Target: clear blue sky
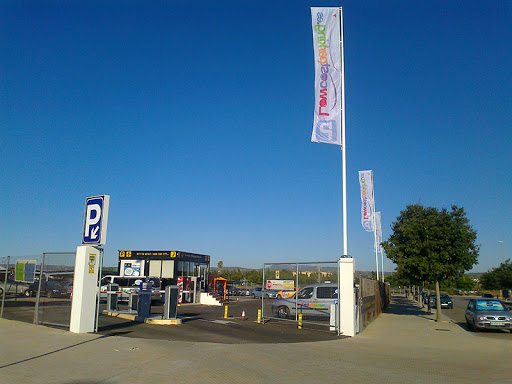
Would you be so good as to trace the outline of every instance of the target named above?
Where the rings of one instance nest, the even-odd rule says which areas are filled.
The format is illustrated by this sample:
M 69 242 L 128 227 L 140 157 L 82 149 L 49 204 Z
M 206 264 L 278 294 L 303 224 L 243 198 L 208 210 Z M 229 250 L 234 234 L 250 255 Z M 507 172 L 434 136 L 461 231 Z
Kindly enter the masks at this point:
M 336 260 L 342 253 L 341 153 L 338 146 L 310 143 L 313 115 L 313 49 L 309 6 L 344 6 L 345 38 L 349 253 L 355 257 L 357 270 L 374 270 L 373 236 L 361 228 L 358 170 L 374 169 L 377 210 L 382 211 L 384 240 L 390 235 L 390 225 L 408 204 L 416 203 L 443 208 L 455 204 L 465 208 L 482 247 L 476 271 L 486 271 L 501 261 L 501 239 L 506 257 L 512 257 L 511 147 L 512 117 L 512 4 L 508 1 L 345 1 L 341 2 L 265 1 L 219 1 L 4 1 L 0 7 L 0 199 L 0 256 L 20 256 L 76 249 L 81 240 L 85 197 L 100 194 L 111 195 L 105 265 L 115 265 L 118 249 L 149 250 L 180 250 L 211 255 L 214 266 L 221 259 L 226 266 L 259 267 L 265 262 Z M 386 270 L 394 269 L 387 259 Z

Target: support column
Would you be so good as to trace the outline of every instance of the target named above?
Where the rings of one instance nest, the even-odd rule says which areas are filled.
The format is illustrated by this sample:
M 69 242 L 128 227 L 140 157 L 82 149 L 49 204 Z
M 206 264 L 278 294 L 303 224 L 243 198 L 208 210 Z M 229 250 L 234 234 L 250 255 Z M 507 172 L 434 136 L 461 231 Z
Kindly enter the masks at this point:
M 73 294 L 70 327 L 70 331 L 76 333 L 95 332 L 96 307 L 98 287 L 97 289 L 100 252 L 100 250 L 90 246 L 77 246 L 75 265 L 73 288 Z
M 354 276 L 355 270 L 354 258 L 340 258 L 338 262 L 339 270 L 339 293 L 338 297 L 339 301 L 339 308 L 340 330 L 341 334 L 348 336 L 356 336 L 355 327 L 356 316 L 355 307 Z

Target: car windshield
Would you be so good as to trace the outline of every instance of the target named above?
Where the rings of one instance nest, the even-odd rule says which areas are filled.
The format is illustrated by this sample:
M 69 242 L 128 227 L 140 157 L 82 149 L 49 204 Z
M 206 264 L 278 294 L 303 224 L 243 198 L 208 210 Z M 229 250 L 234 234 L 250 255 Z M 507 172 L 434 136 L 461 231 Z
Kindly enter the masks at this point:
M 451 298 L 446 294 L 442 294 L 441 293 L 440 298 L 446 298 L 444 299 L 449 298 L 447 299 Z
M 476 310 L 487 310 L 500 311 L 504 311 L 506 310 L 500 301 L 494 300 L 478 300 L 480 301 L 476 301 L 476 305 L 475 306 Z

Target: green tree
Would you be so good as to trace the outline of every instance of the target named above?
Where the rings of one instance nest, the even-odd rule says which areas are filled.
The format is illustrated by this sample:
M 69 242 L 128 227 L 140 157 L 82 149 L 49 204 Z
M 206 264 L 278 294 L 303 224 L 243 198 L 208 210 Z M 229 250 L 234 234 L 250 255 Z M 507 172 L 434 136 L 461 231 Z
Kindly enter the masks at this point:
M 408 278 L 411 283 L 416 284 L 426 281 L 435 282 L 437 301 L 437 310 L 436 321 L 440 321 L 441 313 L 439 287 L 439 282 L 451 278 L 462 276 L 464 272 L 471 269 L 477 262 L 479 251 L 479 246 L 475 244 L 476 238 L 476 232 L 470 225 L 463 208 L 452 206 L 450 210 L 445 209 L 439 210 L 435 208 L 414 204 L 406 207 L 392 225 L 392 234 L 383 244 L 388 258 L 397 264 L 397 273 L 403 278 Z
M 483 274 L 480 278 L 480 284 L 482 288 L 491 290 L 498 289 L 512 289 L 512 264 L 509 259 L 498 267 L 491 270 Z

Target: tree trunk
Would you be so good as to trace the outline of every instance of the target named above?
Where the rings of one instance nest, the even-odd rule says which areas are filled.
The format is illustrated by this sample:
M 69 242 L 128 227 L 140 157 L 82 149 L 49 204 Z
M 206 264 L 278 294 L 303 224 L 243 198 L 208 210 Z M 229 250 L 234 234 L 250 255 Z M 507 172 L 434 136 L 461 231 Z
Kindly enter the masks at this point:
M 435 284 L 436 290 L 436 322 L 440 322 L 441 320 L 441 305 L 440 296 L 439 281 L 436 280 Z

